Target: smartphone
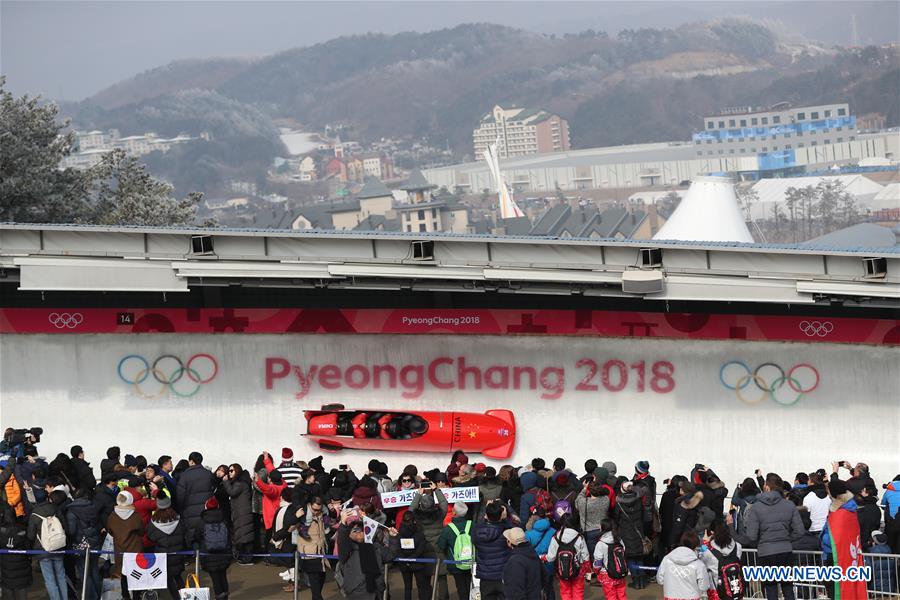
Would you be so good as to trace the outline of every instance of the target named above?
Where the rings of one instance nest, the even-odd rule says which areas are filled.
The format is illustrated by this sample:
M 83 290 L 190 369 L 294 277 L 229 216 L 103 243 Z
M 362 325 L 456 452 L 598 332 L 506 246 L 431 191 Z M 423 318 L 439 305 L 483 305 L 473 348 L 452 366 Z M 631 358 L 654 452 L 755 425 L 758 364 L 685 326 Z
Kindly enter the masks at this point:
M 433 486 L 433 482 L 430 481 L 430 480 L 424 479 L 420 482 L 420 486 L 423 488 L 429 488 Z
M 344 471 L 349 470 L 349 468 L 347 464 L 341 464 L 340 466 L 339 464 L 339 469 Z

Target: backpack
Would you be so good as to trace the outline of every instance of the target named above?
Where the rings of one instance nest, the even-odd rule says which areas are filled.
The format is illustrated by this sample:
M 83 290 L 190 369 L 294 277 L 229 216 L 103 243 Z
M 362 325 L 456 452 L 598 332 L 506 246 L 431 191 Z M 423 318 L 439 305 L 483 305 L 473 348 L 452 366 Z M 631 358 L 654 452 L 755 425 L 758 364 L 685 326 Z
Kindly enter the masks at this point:
M 204 540 L 207 551 L 224 551 L 229 550 L 228 533 L 227 526 L 221 522 L 219 523 L 206 523 L 204 526 Z
M 455 533 L 456 537 L 452 552 L 452 559 L 455 561 L 470 561 L 468 562 L 459 562 L 453 566 L 457 569 L 464 571 L 471 570 L 472 566 L 471 561 L 474 556 L 474 551 L 470 532 L 472 521 L 467 521 L 463 532 L 460 532 L 456 525 L 451 522 L 448 527 Z
M 742 570 L 742 564 L 737 555 L 737 547 L 730 554 L 726 555 L 710 546 L 709 550 L 716 558 L 718 562 L 716 573 L 719 580 L 716 588 L 720 599 L 725 600 L 743 600 L 746 586 Z
M 581 565 L 578 560 L 575 545 L 581 536 L 580 532 L 572 541 L 565 543 L 562 542 L 562 535 L 564 530 L 561 530 L 556 538 L 558 546 L 557 556 L 555 564 L 556 574 L 561 581 L 572 581 L 578 578 L 581 572 Z
M 44 517 L 40 515 L 35 515 L 42 521 L 40 534 L 38 536 L 38 540 L 44 550 L 49 552 L 59 550 L 65 548 L 66 544 L 66 533 L 59 518 L 55 515 Z
M 553 506 L 552 517 L 558 524 L 564 515 L 572 515 L 572 504 L 565 498 L 562 499 L 557 500 Z
M 624 546 L 618 542 L 613 542 L 612 544 L 608 544 L 608 548 L 605 566 L 608 576 L 612 579 L 624 579 L 628 573 L 628 569 Z
M 548 490 L 541 488 L 534 488 L 534 507 L 542 509 L 548 516 L 552 513 L 554 506 L 554 502 L 552 497 Z

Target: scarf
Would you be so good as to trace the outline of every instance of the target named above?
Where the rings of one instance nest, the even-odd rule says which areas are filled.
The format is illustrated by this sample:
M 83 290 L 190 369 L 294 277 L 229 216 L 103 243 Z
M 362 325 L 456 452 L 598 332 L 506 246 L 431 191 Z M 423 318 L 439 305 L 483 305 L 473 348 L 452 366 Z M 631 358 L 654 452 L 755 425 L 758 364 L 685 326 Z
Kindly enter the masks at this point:
M 382 574 L 378 564 L 375 548 L 373 544 L 369 543 L 357 544 L 361 570 L 365 578 L 367 593 L 374 593 L 378 590 L 376 586 L 377 578 Z

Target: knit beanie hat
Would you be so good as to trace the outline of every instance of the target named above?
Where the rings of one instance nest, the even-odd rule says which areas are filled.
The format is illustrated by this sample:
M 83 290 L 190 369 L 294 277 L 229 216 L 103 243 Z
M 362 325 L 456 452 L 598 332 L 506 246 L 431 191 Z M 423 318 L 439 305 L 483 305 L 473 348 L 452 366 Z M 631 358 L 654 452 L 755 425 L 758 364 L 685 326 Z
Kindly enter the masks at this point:
M 292 449 L 285 447 L 282 450 L 282 460 L 291 460 L 293 457 L 293 453 Z
M 609 476 L 609 472 L 605 466 L 599 467 L 594 471 L 594 475 L 596 479 L 602 483 L 605 483 Z
M 156 499 L 157 509 L 162 510 L 169 508 L 173 505 L 170 497 L 160 494 L 160 496 Z
M 466 504 L 462 502 L 456 502 L 453 506 L 454 517 L 465 517 L 468 511 L 468 508 Z
M 130 491 L 124 490 L 119 492 L 116 498 L 116 504 L 121 507 L 133 505 L 134 501 L 134 496 Z
M 635 465 L 635 472 L 639 474 L 648 473 L 650 466 L 648 461 L 638 461 Z
M 204 508 L 207 510 L 211 510 L 219 508 L 219 504 L 217 499 L 213 496 L 206 501 Z
M 602 464 L 602 467 L 606 469 L 609 475 L 615 476 L 617 473 L 617 467 L 615 463 L 611 461 L 607 461 Z

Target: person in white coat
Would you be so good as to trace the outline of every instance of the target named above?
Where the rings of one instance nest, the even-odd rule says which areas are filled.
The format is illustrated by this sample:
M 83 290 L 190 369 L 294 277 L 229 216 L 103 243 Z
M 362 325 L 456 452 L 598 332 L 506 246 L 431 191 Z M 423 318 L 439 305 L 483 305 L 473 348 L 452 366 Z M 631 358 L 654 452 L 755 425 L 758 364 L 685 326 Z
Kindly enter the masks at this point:
M 657 583 L 663 586 L 664 600 L 699 600 L 706 597 L 706 592 L 711 586 L 710 580 L 706 565 L 698 556 L 697 549 L 700 544 L 699 538 L 694 530 L 688 530 L 681 537 L 679 546 L 674 549 L 664 557 L 657 571 Z
M 712 523 L 710 529 L 712 536 L 708 543 L 708 549 L 701 553 L 700 557 L 706 566 L 709 574 L 711 587 L 718 588 L 721 583 L 721 575 L 719 572 L 719 560 L 715 553 L 716 551 L 724 557 L 728 557 L 734 553 L 735 557 L 740 560 L 742 547 L 741 544 L 733 540 L 728 527 L 723 519 L 717 518 Z
M 621 555 L 624 562 L 624 548 L 613 521 L 609 518 L 601 520 L 601 535 L 594 549 L 593 566 L 597 570 L 598 578 L 602 586 L 605 600 L 627 600 L 625 574 L 618 578 L 611 577 L 609 573 L 610 547 L 623 546 Z
M 582 600 L 584 593 L 584 574 L 590 570 L 590 557 L 584 536 L 579 532 L 570 514 L 565 514 L 561 520 L 559 531 L 553 536 L 544 560 L 552 563 L 558 559 L 561 544 L 565 547 L 572 545 L 575 557 L 575 564 L 579 570 L 578 575 L 572 579 L 567 580 L 560 578 L 559 583 L 561 600 Z

